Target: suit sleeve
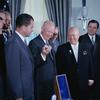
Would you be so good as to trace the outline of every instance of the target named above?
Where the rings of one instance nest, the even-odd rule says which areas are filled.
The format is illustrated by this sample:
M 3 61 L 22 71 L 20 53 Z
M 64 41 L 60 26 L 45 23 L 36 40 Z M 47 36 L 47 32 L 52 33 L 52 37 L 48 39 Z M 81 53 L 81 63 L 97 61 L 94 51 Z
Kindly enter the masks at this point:
M 89 73 L 88 79 L 94 79 L 94 64 L 93 57 L 94 59 L 93 54 L 93 50 L 90 48 L 88 48 L 89 52 L 89 69 L 87 70 L 91 71 Z
M 20 61 L 21 63 L 20 55 L 21 57 L 20 53 L 20 49 L 17 44 L 13 42 L 14 43 L 10 43 L 6 45 L 5 49 L 6 57 L 7 71 L 7 75 L 9 82 L 11 88 L 16 98 L 21 97 L 23 97 L 22 85 L 21 72 L 21 68 L 20 64 L 21 66 Z
M 32 54 L 34 61 L 35 65 L 39 67 L 43 64 L 45 63 L 45 62 L 42 57 L 41 54 L 41 50 L 39 50 L 39 48 L 36 44 L 36 43 L 32 41 L 29 43 L 29 47 L 32 53 Z

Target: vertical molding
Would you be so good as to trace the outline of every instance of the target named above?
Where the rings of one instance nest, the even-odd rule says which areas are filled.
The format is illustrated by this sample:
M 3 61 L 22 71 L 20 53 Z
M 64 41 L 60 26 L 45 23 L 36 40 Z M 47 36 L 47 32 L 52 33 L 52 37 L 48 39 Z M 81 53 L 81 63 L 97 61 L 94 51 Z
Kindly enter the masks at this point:
M 72 14 L 72 0 L 69 0 L 69 28 L 71 26 Z
M 21 0 L 21 6 L 20 13 L 23 13 L 25 8 L 26 0 Z
M 86 0 L 82 0 L 82 7 L 85 7 L 86 5 Z

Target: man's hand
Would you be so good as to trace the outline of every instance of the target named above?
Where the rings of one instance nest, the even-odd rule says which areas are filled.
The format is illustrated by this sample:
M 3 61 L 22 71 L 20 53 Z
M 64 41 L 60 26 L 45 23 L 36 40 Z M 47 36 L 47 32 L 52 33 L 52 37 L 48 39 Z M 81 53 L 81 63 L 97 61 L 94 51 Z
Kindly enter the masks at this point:
M 23 100 L 23 98 L 21 97 L 19 98 L 15 99 L 17 100 Z
M 88 85 L 91 86 L 94 84 L 94 80 L 88 80 Z
M 46 56 L 48 54 L 49 54 L 52 48 L 49 44 L 49 47 L 48 45 L 44 45 L 43 49 L 42 47 L 42 52 L 41 53 Z

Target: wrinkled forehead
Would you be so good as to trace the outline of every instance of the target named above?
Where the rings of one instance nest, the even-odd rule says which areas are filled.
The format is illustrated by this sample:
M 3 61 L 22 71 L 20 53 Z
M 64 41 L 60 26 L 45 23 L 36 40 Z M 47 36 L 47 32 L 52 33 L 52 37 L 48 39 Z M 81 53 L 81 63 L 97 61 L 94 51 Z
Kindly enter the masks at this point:
M 54 33 L 55 29 L 55 26 L 52 24 L 48 24 L 44 26 L 43 25 L 43 30 L 46 31 L 53 31 Z
M 69 30 L 68 35 L 71 36 L 79 36 L 79 31 L 75 29 L 71 30 Z

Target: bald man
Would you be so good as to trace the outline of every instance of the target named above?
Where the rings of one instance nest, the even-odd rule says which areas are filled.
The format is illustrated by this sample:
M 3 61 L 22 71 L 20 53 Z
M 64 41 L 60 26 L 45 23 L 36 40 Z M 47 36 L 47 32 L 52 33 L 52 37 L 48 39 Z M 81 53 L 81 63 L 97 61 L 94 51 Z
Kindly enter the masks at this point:
M 91 61 L 90 57 L 91 59 L 90 51 L 87 45 L 83 44 L 82 44 L 78 42 L 80 34 L 78 29 L 75 27 L 71 27 L 68 32 L 68 42 L 59 46 L 56 54 L 56 60 L 57 68 L 56 66 L 57 72 L 57 74 L 66 74 L 66 75 L 68 79 L 69 86 L 72 98 L 72 99 L 77 100 L 89 100 L 88 93 L 88 86 L 92 84 L 91 81 L 89 84 L 89 81 L 93 76 L 89 74 L 89 72 L 90 66 L 92 67 Z M 92 69 L 90 70 L 91 72 L 92 70 Z
M 51 97 L 54 92 L 54 87 L 53 89 L 54 84 L 55 72 L 55 61 L 54 52 L 52 48 L 52 45 L 49 40 L 53 35 L 55 31 L 55 24 L 51 21 L 45 21 L 42 26 L 41 31 L 42 32 L 38 35 L 40 36 L 38 36 L 29 43 L 29 46 L 31 50 L 33 55 L 34 60 L 35 62 L 37 58 L 39 61 L 37 62 L 39 63 L 41 62 L 38 58 L 37 55 L 41 53 L 43 47 L 47 47 L 46 48 L 49 52 L 47 56 L 45 58 L 45 63 L 40 65 L 40 64 L 37 65 L 36 63 L 35 74 L 35 79 L 36 83 L 35 86 L 36 84 L 35 88 L 36 87 L 35 91 L 36 95 L 36 100 L 51 100 Z

